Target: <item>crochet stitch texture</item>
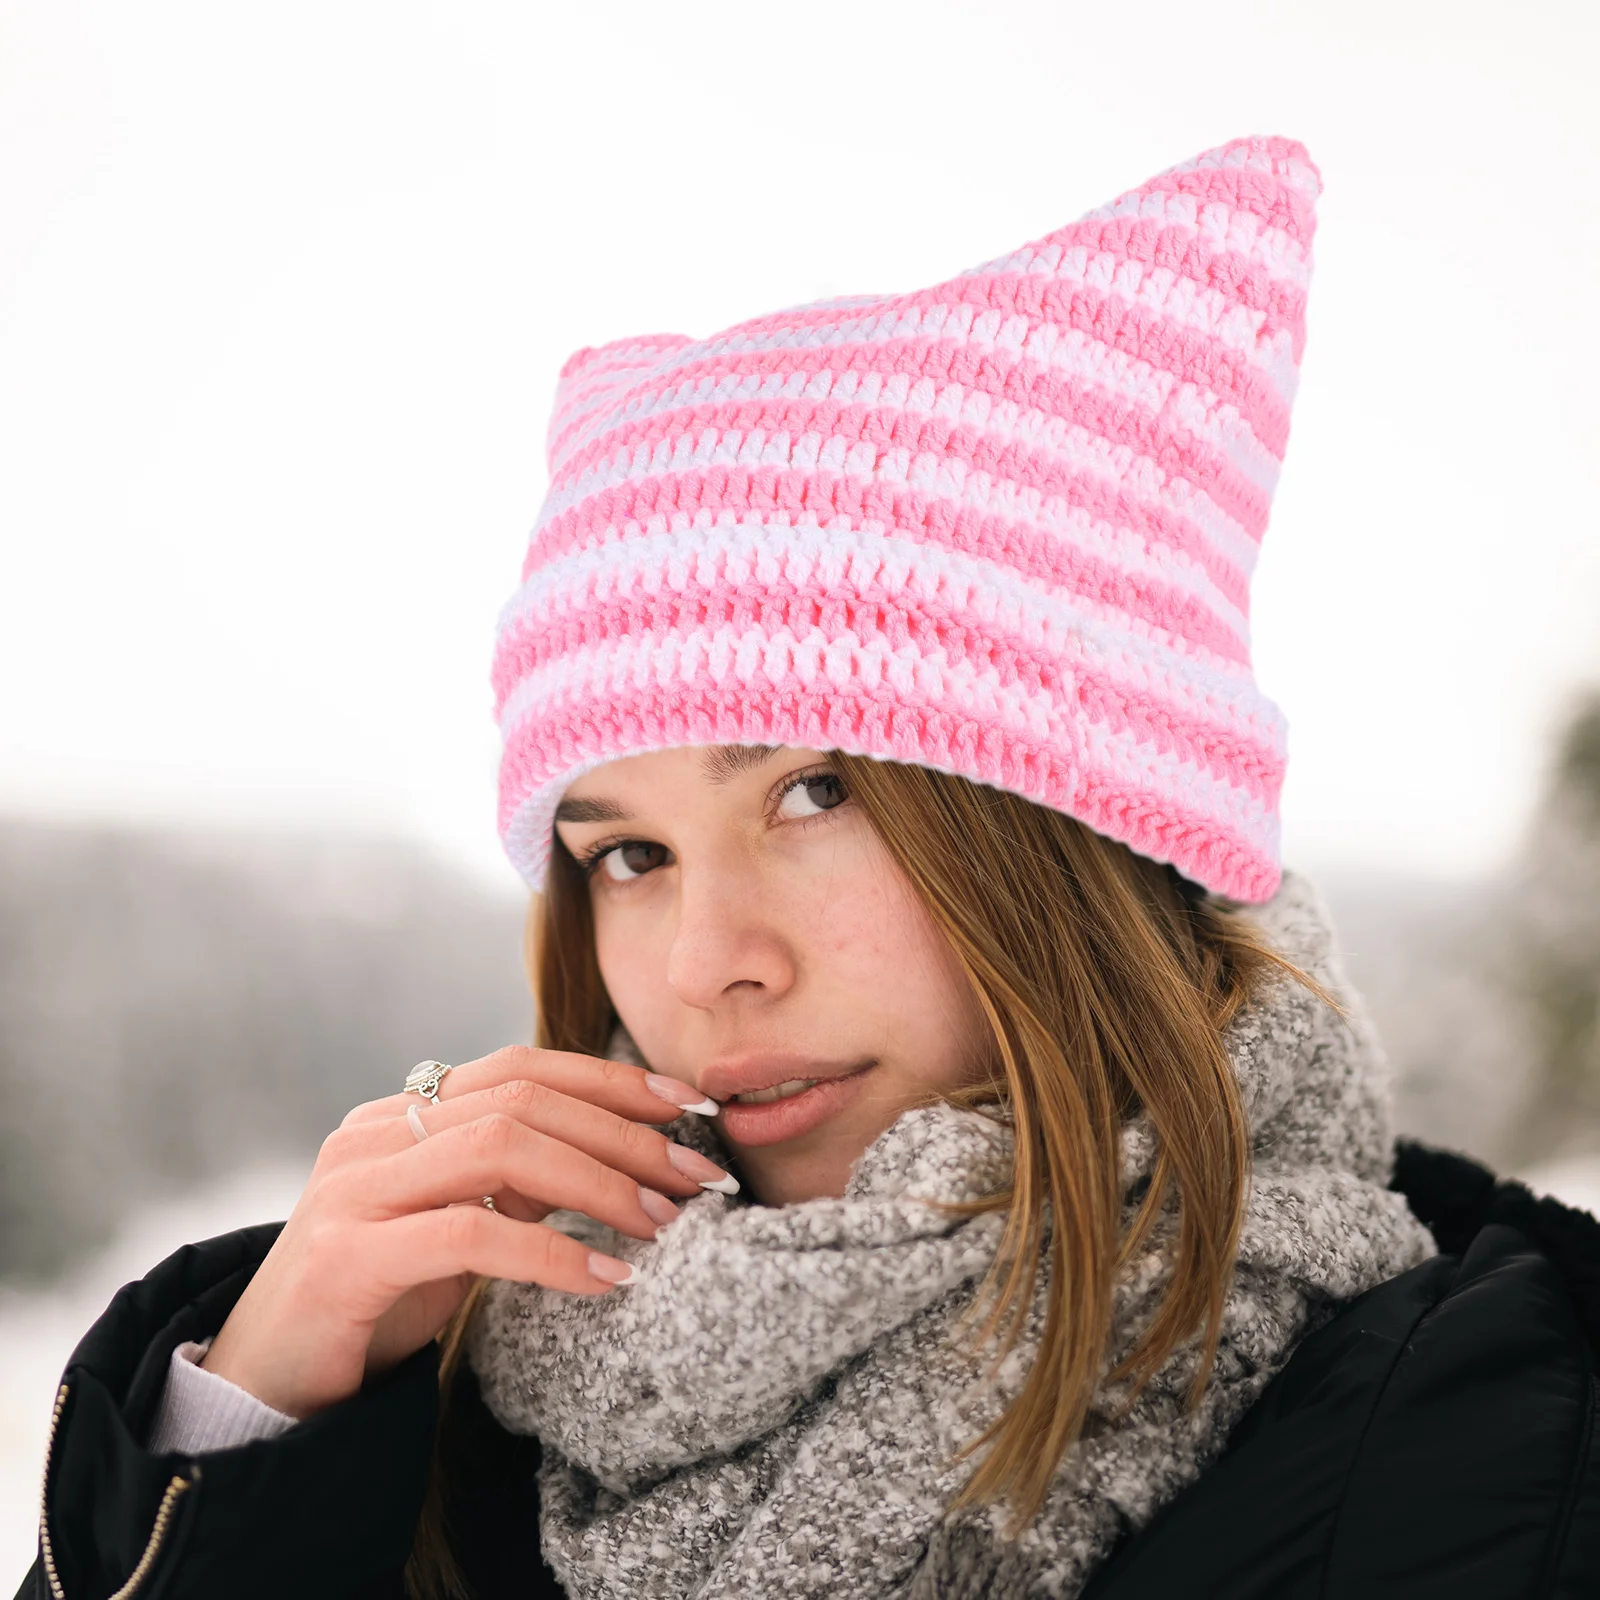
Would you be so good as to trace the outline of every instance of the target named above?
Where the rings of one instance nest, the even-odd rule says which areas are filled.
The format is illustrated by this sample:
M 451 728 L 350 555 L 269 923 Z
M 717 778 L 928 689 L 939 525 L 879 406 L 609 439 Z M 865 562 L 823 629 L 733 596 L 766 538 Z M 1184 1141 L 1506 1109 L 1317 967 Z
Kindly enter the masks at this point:
M 1174 167 L 1041 239 L 920 292 L 825 300 L 745 321 L 703 340 L 665 333 L 579 349 L 562 368 L 547 443 L 550 482 L 515 593 L 501 614 L 491 677 L 503 741 L 498 824 L 510 858 L 533 888 L 543 884 L 554 807 L 568 783 L 602 761 L 672 745 L 749 742 L 829 748 L 931 766 L 1025 795 L 1243 902 L 1269 900 L 1280 879 L 1278 800 L 1286 766 L 1286 719 L 1253 680 L 1248 590 L 1286 445 L 1301 356 L 1320 173 L 1298 141 L 1260 136 L 1233 140 Z

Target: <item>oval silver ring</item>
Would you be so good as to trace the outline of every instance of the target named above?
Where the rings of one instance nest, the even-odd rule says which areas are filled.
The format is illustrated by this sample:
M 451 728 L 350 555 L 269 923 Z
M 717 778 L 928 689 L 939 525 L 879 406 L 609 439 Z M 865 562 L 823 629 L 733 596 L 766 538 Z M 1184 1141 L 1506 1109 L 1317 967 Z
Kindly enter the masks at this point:
M 452 1065 L 430 1060 L 418 1063 L 406 1077 L 403 1092 L 419 1093 L 436 1104 L 439 1098 L 438 1091 L 444 1077 L 453 1069 Z

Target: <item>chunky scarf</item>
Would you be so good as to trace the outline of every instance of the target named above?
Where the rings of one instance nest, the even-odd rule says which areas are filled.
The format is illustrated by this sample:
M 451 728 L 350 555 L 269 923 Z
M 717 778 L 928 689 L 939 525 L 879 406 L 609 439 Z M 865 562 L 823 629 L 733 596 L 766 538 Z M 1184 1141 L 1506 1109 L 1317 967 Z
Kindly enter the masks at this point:
M 947 1513 L 972 1464 L 955 1456 L 1019 1391 L 1043 1322 L 1042 1282 L 1019 1345 L 997 1368 L 963 1315 L 998 1245 L 1001 1217 L 954 1218 L 924 1200 L 977 1198 L 1005 1182 L 1010 1134 L 993 1118 L 941 1105 L 907 1112 L 860 1157 L 843 1196 L 772 1209 L 710 1192 L 689 1201 L 658 1243 L 637 1243 L 564 1213 L 563 1224 L 640 1267 L 641 1281 L 600 1299 L 501 1281 L 489 1287 L 468 1350 L 490 1409 L 505 1428 L 543 1441 L 539 1483 L 543 1550 L 572 1600 L 743 1600 L 811 1596 L 842 1600 L 1074 1596 L 1122 1532 L 1138 1527 L 1203 1469 L 1300 1339 L 1344 1301 L 1426 1258 L 1434 1246 L 1387 1181 L 1391 1146 L 1384 1061 L 1367 1017 L 1343 978 L 1324 907 L 1305 879 L 1286 873 L 1277 896 L 1254 912 L 1272 943 L 1351 1006 L 1350 1027 L 1301 986 L 1274 972 L 1226 1034 L 1254 1134 L 1253 1180 L 1214 1373 L 1197 1410 L 1186 1407 L 1198 1344 L 1179 1350 L 1128 1411 L 1121 1388 L 1103 1383 L 1084 1436 L 1066 1455 L 1040 1516 L 1009 1540 L 1004 1506 Z M 1127 1352 L 1147 1324 L 1166 1277 L 1158 1241 L 1117 1283 L 1110 1361 Z M 1151 1168 L 1152 1133 L 1138 1118 L 1124 1128 L 1123 1177 L 1130 1198 Z M 688 1116 L 676 1136 L 718 1154 L 710 1126 Z

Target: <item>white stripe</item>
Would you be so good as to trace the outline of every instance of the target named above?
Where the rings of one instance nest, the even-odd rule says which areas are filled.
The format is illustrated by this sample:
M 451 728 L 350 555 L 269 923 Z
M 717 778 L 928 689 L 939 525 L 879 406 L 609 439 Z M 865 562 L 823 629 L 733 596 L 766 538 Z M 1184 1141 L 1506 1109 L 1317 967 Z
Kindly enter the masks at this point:
M 1231 829 L 1263 847 L 1274 842 L 1277 826 L 1275 811 L 1242 787 L 1235 788 L 1218 779 L 1211 768 L 1201 761 L 1183 759 L 1130 729 L 1119 732 L 1104 724 L 1087 723 L 1084 730 L 1092 766 L 1117 773 L 1126 780 L 1140 783 L 1157 793 L 1176 794 L 1180 805 L 1204 816 L 1226 815 Z
M 562 451 L 562 461 L 569 460 L 611 431 L 678 408 L 738 399 L 839 399 L 892 406 L 984 427 L 1011 427 L 1026 439 L 1045 437 L 1051 424 L 1066 421 L 1056 414 L 996 397 L 982 389 L 895 374 L 825 370 L 821 373 L 697 374 L 649 393 L 631 395 L 611 414 Z M 1282 461 L 1258 440 L 1237 406 L 1211 391 L 1106 344 L 1082 330 L 1043 323 L 1031 333 L 1021 354 L 1032 364 L 1061 379 L 1089 380 L 1110 399 L 1136 405 L 1155 416 L 1174 394 L 1189 398 L 1190 424 L 1213 451 L 1232 454 L 1254 482 L 1271 491 Z M 1291 352 L 1288 363 L 1298 379 Z M 665 377 L 676 363 L 662 368 Z
M 862 480 L 903 485 L 981 513 L 998 515 L 1060 532 L 1082 525 L 1083 511 L 1062 494 L 1046 495 L 1036 487 L 968 468 L 967 458 L 929 450 L 913 457 L 907 447 L 880 456 L 875 443 L 812 431 L 715 429 L 707 426 L 622 450 L 575 477 L 552 486 L 541 505 L 529 539 L 537 538 L 551 523 L 588 498 L 632 481 L 709 469 L 716 466 L 851 473 Z M 1234 566 L 1247 586 L 1260 549 L 1241 524 L 1189 480 L 1163 472 L 1152 460 L 1077 424 L 1060 423 L 1048 451 L 1062 471 L 1088 474 L 1152 507 L 1187 519 L 1220 559 Z
M 1249 668 L 1185 639 L 1181 656 L 1173 647 L 1171 632 L 1107 604 L 981 556 L 911 539 L 873 520 L 857 527 L 840 517 L 825 527 L 815 518 L 793 520 L 703 511 L 656 519 L 623 539 L 575 550 L 534 569 L 501 611 L 499 629 L 578 611 L 613 596 L 645 595 L 785 580 L 796 587 L 815 586 L 830 596 L 847 584 L 856 592 L 877 587 L 938 603 L 980 622 L 1002 624 L 1008 632 L 1053 652 L 1062 626 L 1075 631 L 1087 617 L 1123 650 L 1135 636 L 1151 641 L 1138 649 L 1158 671 L 1168 659 L 1182 662 L 1206 696 L 1231 692 Z M 1217 613 L 1222 599 L 1199 568 L 1178 570 L 1137 561 L 1137 543 L 1118 534 L 1098 552 L 1132 572 L 1161 579 Z M 1072 543 L 1093 550 L 1098 537 L 1086 524 L 1071 533 Z
M 1266 313 L 1168 267 L 1154 265 L 1084 244 L 1065 243 L 1049 276 L 1068 287 L 1112 294 L 1136 307 L 1142 307 L 1186 330 L 1222 343 L 1254 364 Z M 914 295 L 890 296 L 881 308 L 868 306 L 862 315 L 819 324 L 779 324 L 769 329 L 746 332 L 731 329 L 685 347 L 678 357 L 689 362 L 717 354 L 905 336 L 891 331 L 930 313 L 954 322 L 968 338 L 1017 347 L 1036 321 L 1023 313 L 956 303 L 919 307 L 906 304 Z M 1274 263 L 1262 253 L 1255 259 L 1268 276 L 1281 279 L 1288 288 L 1305 289 L 1308 275 L 1302 266 L 1287 273 L 1273 271 Z M 915 294 L 937 293 L 942 284 Z
M 552 450 L 558 438 L 574 419 L 590 416 L 601 408 L 614 403 L 614 396 L 644 382 L 659 372 L 670 370 L 676 351 L 658 351 L 652 359 L 620 363 L 610 370 L 599 372 L 584 369 L 558 384 L 545 439 L 547 456 Z
M 626 408 L 630 425 L 677 408 L 740 401 L 796 400 L 825 387 L 836 401 L 898 408 L 913 416 L 946 418 L 983 429 L 1005 443 L 1015 441 L 1105 469 L 1101 457 L 1116 451 L 1116 477 L 1126 476 L 1143 498 L 1174 510 L 1184 505 L 1217 552 L 1249 577 L 1260 547 L 1237 520 L 1149 459 L 1054 414 L 951 384 L 937 386 L 930 380 L 849 372 L 817 376 L 803 373 L 726 375 L 668 387 L 645 401 L 634 400 Z M 1094 378 L 1110 399 L 1128 400 L 1154 413 L 1169 404 L 1179 419 L 1270 499 L 1281 469 L 1278 459 L 1261 445 L 1236 408 L 1202 391 L 1076 334 L 1048 354 L 1054 369 Z M 565 451 L 552 466 L 552 487 L 539 513 L 538 528 L 587 491 L 662 468 L 687 434 L 646 446 L 621 446 L 574 480 L 564 480 L 564 465 L 576 451 Z
M 1146 218 L 1168 226 L 1191 227 L 1209 248 L 1232 250 L 1263 266 L 1273 280 L 1303 285 L 1310 274 L 1311 252 L 1309 246 L 1286 229 L 1276 227 L 1250 209 L 1230 206 L 1225 200 L 1162 191 L 1142 192 L 1136 190 L 1089 211 L 1083 220 L 1108 221 L 1124 217 Z
M 1151 216 L 1168 225 L 1191 228 L 1210 249 L 1231 251 L 1262 263 L 1276 279 L 1303 286 L 1309 274 L 1310 251 L 1305 243 L 1249 209 L 1232 207 L 1222 200 L 1202 201 L 1200 196 L 1159 191 L 1150 192 L 1144 185 L 1086 213 L 1079 221 L 1109 221 L 1125 215 Z M 1041 238 L 962 273 L 963 278 L 1005 272 L 1055 273 L 1064 249 L 1062 234 L 1070 235 L 1074 222 Z M 1186 161 L 1157 176 L 1162 178 L 1207 167 L 1255 164 L 1231 160 Z M 1285 179 L 1288 184 L 1315 200 L 1314 186 Z
M 885 343 L 897 340 L 953 338 L 983 352 L 1000 352 L 1015 360 L 1025 356 L 1055 366 L 1046 352 L 1064 340 L 1087 338 L 1083 330 L 965 305 L 910 306 L 896 299 L 879 312 L 813 327 L 779 327 L 764 335 L 719 336 L 682 347 L 662 363 L 662 372 L 685 369 L 712 356 L 780 349 L 821 349 L 843 344 Z M 1249 313 L 1250 327 L 1230 342 L 1221 329 L 1195 329 L 1233 345 L 1238 355 L 1250 366 L 1270 376 L 1280 370 L 1284 357 L 1293 362 L 1292 342 L 1286 329 L 1270 344 L 1257 338 L 1261 314 Z M 596 412 L 563 447 L 562 458 L 574 453 L 588 441 L 635 414 L 633 405 L 624 403 L 603 416 Z M 1072 372 L 1073 366 L 1062 364 L 1061 371 Z
M 1144 535 L 1104 519 L 1058 494 L 1049 495 L 982 472 L 968 472 L 965 461 L 925 453 L 913 460 L 908 451 L 896 451 L 877 459 L 876 446 L 809 435 L 793 440 L 781 433 L 768 440 L 758 433 L 716 435 L 708 429 L 697 444 L 682 436 L 672 457 L 651 470 L 682 472 L 719 465 L 753 467 L 772 465 L 806 471 L 852 471 L 878 482 L 903 485 L 951 504 L 1037 530 L 1101 558 L 1128 575 L 1153 578 L 1194 596 L 1211 609 L 1247 650 L 1250 636 L 1248 618 L 1194 557 L 1170 545 L 1147 546 Z M 1202 493 L 1176 481 L 1162 498 L 1205 533 L 1207 521 L 1222 516 Z M 537 539 L 563 508 L 546 501 L 532 535 Z M 629 519 L 606 544 L 618 544 L 636 537 L 640 521 Z M 1114 459 L 1100 464 L 1102 474 L 1113 481 L 1129 479 Z M 1115 457 L 1111 448 L 1100 441 L 1101 455 Z M 626 482 L 632 475 L 621 471 L 612 482 Z M 868 467 L 866 456 L 876 457 L 876 465 Z M 599 483 L 586 493 L 611 486 Z M 1249 568 L 1240 575 L 1248 585 Z
M 1232 462 L 1252 484 L 1270 496 L 1281 470 L 1281 461 L 1262 445 L 1236 408 L 1205 397 L 1197 387 L 1106 347 L 1076 329 L 1057 340 L 1053 329 L 1036 342 L 1037 363 L 1063 376 L 1090 379 L 1105 401 L 1127 403 L 1154 417 L 1170 404 L 1182 407 L 1184 423 L 1203 440 L 1210 452 Z M 1067 416 L 951 383 L 940 385 L 929 379 L 839 373 L 833 378 L 831 399 L 840 404 L 880 405 L 915 417 L 977 427 L 1001 442 L 1059 454 L 1070 452 L 1073 438 L 1104 439 L 1092 427 Z M 580 469 L 587 476 L 609 463 L 640 456 L 647 447 L 627 440 L 631 430 L 673 411 L 712 404 L 798 402 L 816 385 L 807 374 L 738 374 L 672 386 L 627 407 L 630 414 L 614 445 Z M 567 463 L 596 449 L 604 435 L 596 435 L 583 449 L 564 452 L 554 480 L 563 489 L 574 481 Z M 648 447 L 658 452 L 664 447 L 659 440 Z

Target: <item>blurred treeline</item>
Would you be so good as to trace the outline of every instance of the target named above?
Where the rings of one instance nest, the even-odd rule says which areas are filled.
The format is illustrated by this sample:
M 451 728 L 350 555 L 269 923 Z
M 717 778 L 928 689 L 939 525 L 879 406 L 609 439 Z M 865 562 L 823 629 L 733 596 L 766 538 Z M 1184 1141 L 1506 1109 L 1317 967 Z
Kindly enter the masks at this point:
M 1552 750 L 1542 792 L 1515 857 L 1505 870 L 1472 883 L 1421 885 L 1394 878 L 1331 877 L 1319 882 L 1334 914 L 1349 971 L 1372 1012 L 1396 1070 L 1399 1120 L 1404 1131 L 1467 1151 L 1510 1173 L 1587 1156 L 1600 1161 L 1600 692 L 1578 698 Z
M 268 1156 L 309 1157 L 351 1104 L 393 1091 L 419 1057 L 458 1061 L 531 1036 L 531 1006 L 521 965 L 522 897 L 484 891 L 416 846 L 331 835 L 270 837 L 217 831 L 136 831 L 0 821 L 0 1278 L 48 1277 L 106 1238 L 131 1209 Z M 1397 1070 L 1401 1127 L 1515 1171 L 1559 1157 L 1600 1152 L 1600 694 L 1571 715 L 1520 856 L 1498 877 L 1446 885 L 1397 876 L 1317 876 L 1337 922 L 1349 972 L 1374 1016 Z
M 487 894 L 419 847 L 352 836 L 272 836 L 213 830 L 124 830 L 0 820 L 0 1278 L 48 1277 L 106 1239 L 129 1211 L 254 1161 L 311 1156 L 352 1104 L 395 1091 L 418 1059 L 465 1060 L 531 1037 L 532 1008 L 520 960 L 524 898 Z

